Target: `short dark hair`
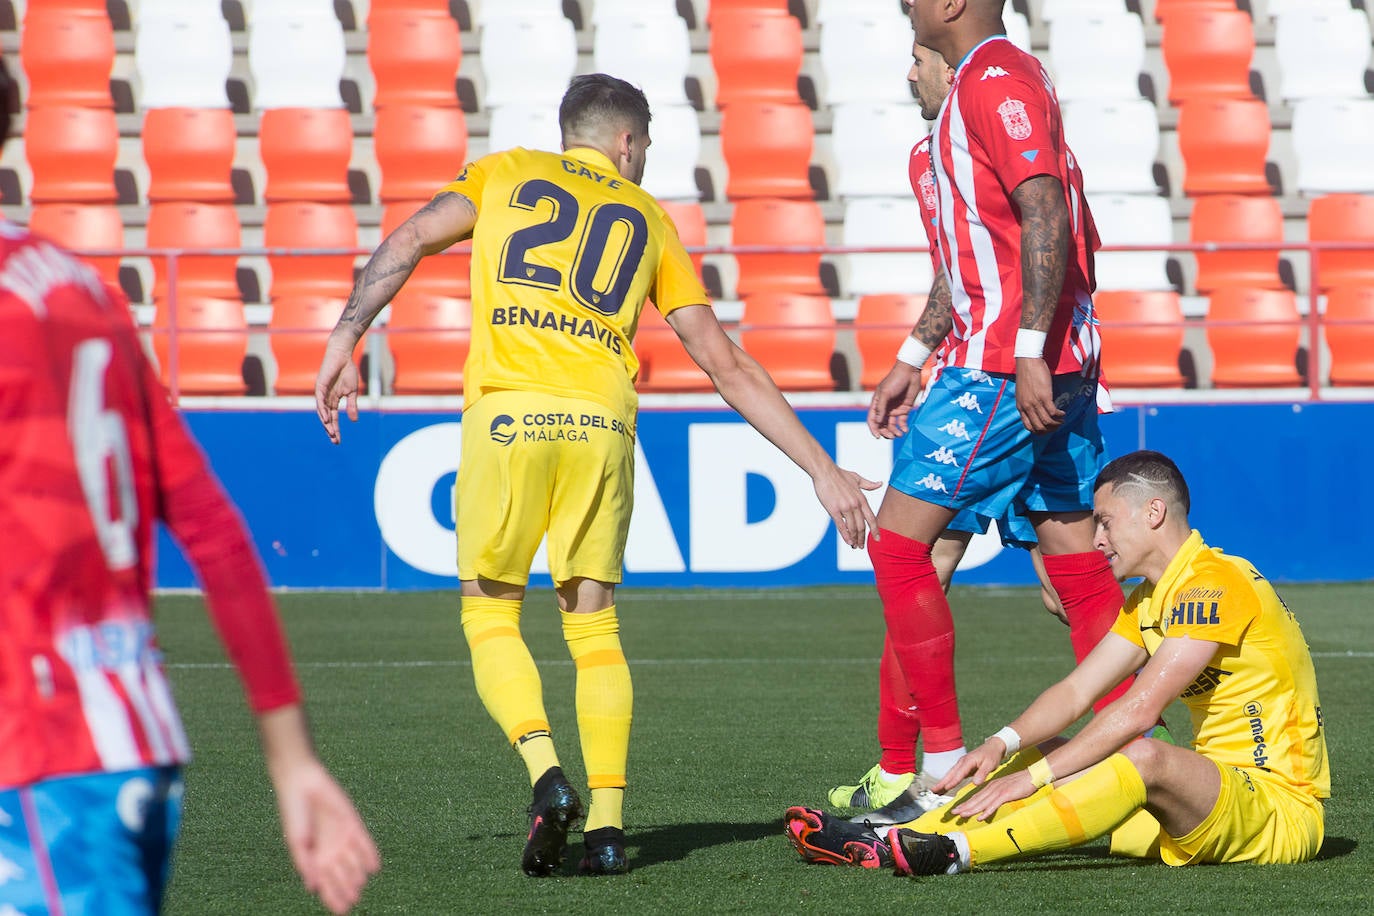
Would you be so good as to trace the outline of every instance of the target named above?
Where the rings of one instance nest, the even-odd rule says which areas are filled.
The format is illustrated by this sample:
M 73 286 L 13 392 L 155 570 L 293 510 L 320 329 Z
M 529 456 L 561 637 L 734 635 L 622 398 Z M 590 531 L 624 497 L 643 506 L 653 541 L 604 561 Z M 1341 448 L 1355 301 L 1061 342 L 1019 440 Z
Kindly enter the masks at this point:
M 564 138 L 585 136 L 598 126 L 625 122 L 640 135 L 647 134 L 651 115 L 649 104 L 642 90 L 624 80 L 601 73 L 575 76 L 570 82 L 559 107 L 559 125 Z
M 1176 464 L 1164 454 L 1151 450 L 1139 450 L 1119 457 L 1109 462 L 1095 479 L 1094 492 L 1111 483 L 1115 490 L 1129 490 L 1138 491 L 1146 497 L 1160 495 L 1182 507 L 1185 515 L 1190 511 L 1190 495 L 1185 479 Z

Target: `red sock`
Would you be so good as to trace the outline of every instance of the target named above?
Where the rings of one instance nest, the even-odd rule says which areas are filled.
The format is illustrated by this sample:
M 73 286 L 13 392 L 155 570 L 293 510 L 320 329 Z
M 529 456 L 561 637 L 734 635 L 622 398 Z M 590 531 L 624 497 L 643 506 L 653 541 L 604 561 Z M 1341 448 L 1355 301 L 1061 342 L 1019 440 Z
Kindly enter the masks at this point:
M 868 551 L 874 567 L 877 590 L 883 604 L 889 640 L 919 714 L 926 752 L 934 752 L 958 749 L 963 743 L 954 678 L 954 630 L 949 605 L 931 560 L 929 546 L 884 529 L 879 540 L 869 538 Z
M 915 746 L 920 733 L 920 719 L 889 638 L 885 639 L 883 656 L 880 665 L 880 682 L 878 724 L 878 738 L 882 752 L 879 765 L 888 773 L 914 773 L 916 769 Z
M 1088 552 L 1043 557 L 1047 574 L 1058 595 L 1070 625 L 1070 638 L 1076 659 L 1081 662 L 1110 629 L 1124 602 L 1123 593 L 1104 555 L 1096 550 Z M 1127 678 L 1094 705 L 1094 711 L 1099 711 L 1126 691 L 1134 678 Z

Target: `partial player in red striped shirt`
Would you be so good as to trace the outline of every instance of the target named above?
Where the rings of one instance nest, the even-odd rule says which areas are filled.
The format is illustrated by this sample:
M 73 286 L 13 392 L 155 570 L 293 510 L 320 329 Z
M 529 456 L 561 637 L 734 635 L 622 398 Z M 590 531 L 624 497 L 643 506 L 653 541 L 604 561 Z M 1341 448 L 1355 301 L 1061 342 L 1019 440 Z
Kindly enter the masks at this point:
M 334 912 L 348 911 L 379 864 L 376 848 L 351 802 L 314 755 L 280 622 L 243 523 L 221 489 L 143 353 L 126 301 L 103 287 L 94 272 L 58 247 L 11 224 L 0 222 L 0 561 L 0 895 L 20 912 L 154 913 L 159 906 L 180 816 L 183 766 L 191 753 L 165 675 L 150 613 L 154 522 L 163 521 L 187 553 L 204 584 L 210 615 L 242 679 L 258 724 L 289 850 L 307 886 Z M 9 100 L 8 79 L 0 60 L 0 98 Z M 9 111 L 3 111 L 0 137 L 8 127 Z

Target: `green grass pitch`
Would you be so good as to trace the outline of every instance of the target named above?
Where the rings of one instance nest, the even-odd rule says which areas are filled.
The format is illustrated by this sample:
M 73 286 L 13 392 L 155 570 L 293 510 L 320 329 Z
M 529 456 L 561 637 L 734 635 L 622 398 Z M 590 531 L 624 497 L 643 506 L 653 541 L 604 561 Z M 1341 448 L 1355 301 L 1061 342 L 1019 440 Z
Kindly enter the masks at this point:
M 1170 867 L 1110 859 L 1102 842 L 1056 856 L 1013 863 L 954 878 L 896 879 L 890 873 L 803 865 L 782 835 L 781 815 L 789 804 L 823 805 L 827 787 L 854 779 L 876 760 L 875 701 L 882 614 L 872 588 L 658 592 L 625 588 L 620 596 L 623 641 L 632 666 L 636 697 L 626 814 L 633 873 L 623 878 L 584 879 L 572 874 L 582 846 L 576 833 L 560 877 L 528 879 L 519 870 L 529 792 L 524 769 L 477 701 L 457 617 L 457 594 L 287 594 L 281 600 L 322 756 L 356 799 L 380 846 L 385 866 L 367 892 L 359 912 L 409 914 L 473 913 L 1086 912 L 1255 913 L 1368 912 L 1371 905 L 1374 729 L 1369 697 L 1374 665 L 1374 584 L 1283 587 L 1315 654 L 1332 762 L 1334 797 L 1328 804 L 1326 844 L 1319 860 L 1294 867 Z M 285 854 L 256 739 L 239 689 L 195 597 L 163 596 L 157 603 L 163 647 L 197 758 L 188 771 L 185 818 L 165 911 L 172 914 L 323 913 L 301 889 Z M 957 671 L 966 735 L 972 744 L 999 727 L 1071 664 L 1067 635 L 1030 589 L 956 588 Z M 523 630 L 543 673 L 546 700 L 565 769 L 579 786 L 583 776 L 572 705 L 573 675 L 549 592 L 531 593 Z M 1186 715 L 1176 703 L 1168 717 L 1176 735 L 1187 737 Z

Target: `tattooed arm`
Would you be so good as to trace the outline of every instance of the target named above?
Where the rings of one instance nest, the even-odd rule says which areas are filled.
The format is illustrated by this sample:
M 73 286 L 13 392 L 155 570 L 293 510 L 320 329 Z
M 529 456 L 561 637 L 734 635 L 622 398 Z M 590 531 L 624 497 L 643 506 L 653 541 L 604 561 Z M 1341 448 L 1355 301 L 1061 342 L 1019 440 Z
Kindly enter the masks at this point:
M 895 439 L 907 433 L 907 418 L 920 391 L 922 379 L 921 366 L 912 366 L 900 360 L 894 360 L 893 367 L 874 390 L 867 421 L 871 433 L 876 437 Z M 953 327 L 951 294 L 945 273 L 942 269 L 937 271 L 925 308 L 909 336 L 932 353 L 938 349 Z
M 1020 329 L 1045 333 L 1052 325 L 1064 281 L 1070 245 L 1069 215 L 1062 184 L 1055 176 L 1042 175 L 1025 180 L 1011 194 L 1021 214 L 1021 257 L 1023 294 Z M 1061 424 L 1063 412 L 1054 405 L 1051 372 L 1042 357 L 1016 359 L 1016 401 L 1024 426 L 1034 434 L 1050 432 Z
M 477 218 L 476 208 L 466 196 L 447 191 L 436 196 L 385 238 L 364 267 L 327 342 L 315 388 L 317 414 L 332 443 L 340 442 L 338 411 L 344 406 L 350 419 L 357 420 L 358 371 L 351 358 L 354 349 L 380 311 L 397 293 L 423 257 L 443 251 L 471 234 Z

